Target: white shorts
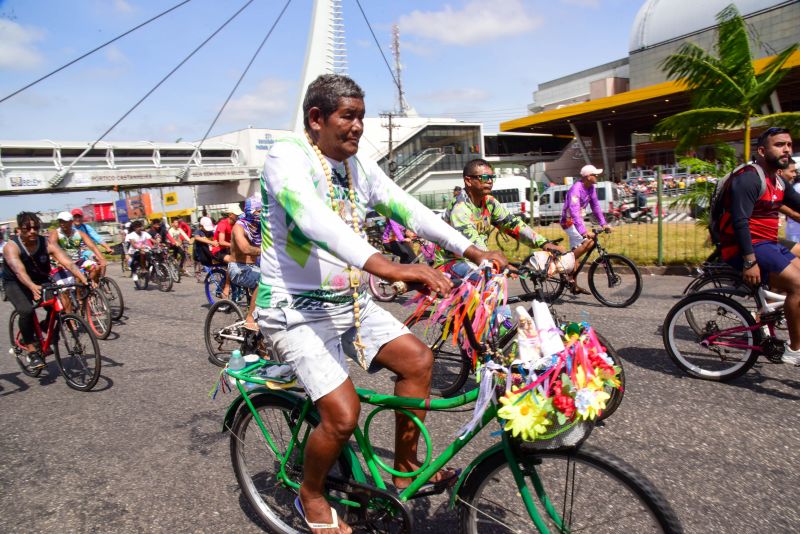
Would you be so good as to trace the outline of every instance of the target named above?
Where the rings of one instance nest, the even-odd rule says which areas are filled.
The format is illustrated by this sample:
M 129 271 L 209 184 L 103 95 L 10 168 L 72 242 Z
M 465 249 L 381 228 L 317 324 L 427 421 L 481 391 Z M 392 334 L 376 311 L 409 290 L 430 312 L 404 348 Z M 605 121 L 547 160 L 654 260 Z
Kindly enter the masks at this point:
M 569 248 L 573 249 L 580 245 L 585 239 L 577 230 L 574 224 L 565 229 L 565 231 L 569 240 Z
M 348 377 L 348 365 L 344 355 L 357 359 L 354 345 L 355 331 L 352 305 L 338 308 L 322 310 L 300 310 L 288 308 L 260 308 L 256 310 L 256 318 L 263 335 L 271 342 L 274 352 L 280 360 L 291 365 L 297 377 L 311 399 L 315 401 L 331 392 L 345 382 Z M 380 348 L 391 341 L 410 332 L 406 326 L 387 311 L 375 304 L 369 296 L 365 295 L 360 299 L 361 319 L 360 331 L 362 340 L 366 346 L 365 355 L 369 372 L 376 372 L 380 366 L 371 364 Z

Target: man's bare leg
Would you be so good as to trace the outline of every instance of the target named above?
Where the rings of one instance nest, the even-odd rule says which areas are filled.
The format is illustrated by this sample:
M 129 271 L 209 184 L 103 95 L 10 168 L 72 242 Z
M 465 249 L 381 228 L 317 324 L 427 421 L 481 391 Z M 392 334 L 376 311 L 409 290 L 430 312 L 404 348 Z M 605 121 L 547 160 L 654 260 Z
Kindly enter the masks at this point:
M 324 486 L 327 475 L 339 456 L 342 448 L 350 437 L 358 422 L 360 404 L 352 382 L 349 377 L 344 383 L 315 402 L 320 415 L 321 422 L 311 433 L 306 444 L 303 479 L 299 494 L 306 520 L 311 523 L 331 524 L 332 520 L 330 505 L 324 495 Z M 336 532 L 343 534 L 350 534 L 353 530 L 339 518 L 339 529 L 312 529 L 313 533 L 328 534 Z
M 424 398 L 429 397 L 433 360 L 433 356 L 429 348 L 413 335 L 407 334 L 393 340 L 382 347 L 374 361 L 398 375 L 393 393 L 397 396 Z M 417 470 L 420 465 L 417 454 L 420 429 L 405 415 L 396 412 L 395 457 L 394 468 L 399 471 L 408 472 Z M 407 487 L 411 482 L 411 478 L 393 477 L 393 481 L 396 487 L 401 488 Z M 427 412 L 423 410 L 411 410 L 423 422 Z M 431 482 L 438 482 L 446 473 L 432 477 Z
M 252 292 L 247 313 L 245 320 L 245 328 L 251 330 L 258 331 L 258 326 L 255 321 L 254 316 L 257 301 L 258 291 L 258 285 Z

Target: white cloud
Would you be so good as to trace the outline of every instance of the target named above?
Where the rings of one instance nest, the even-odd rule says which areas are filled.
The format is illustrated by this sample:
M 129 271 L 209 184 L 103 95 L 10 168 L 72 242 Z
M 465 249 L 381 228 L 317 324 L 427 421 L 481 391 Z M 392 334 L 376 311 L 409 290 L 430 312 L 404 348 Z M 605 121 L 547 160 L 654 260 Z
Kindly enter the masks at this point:
M 294 111 L 290 108 L 295 105 L 294 94 L 290 95 L 290 90 L 294 89 L 294 84 L 286 80 L 271 78 L 267 78 L 260 81 L 256 89 L 252 92 L 243 94 L 231 100 L 225 110 L 223 116 L 228 121 L 245 121 L 249 124 L 257 124 L 272 120 L 285 119 L 288 110 Z
M 451 45 L 465 45 L 483 44 L 488 40 L 519 34 L 532 30 L 542 24 L 542 18 L 526 12 L 521 0 L 470 0 L 459 10 L 453 9 L 449 4 L 439 11 L 414 11 L 399 18 L 398 23 L 403 35 L 413 35 Z
M 600 0 L 561 0 L 562 3 L 583 7 L 587 7 L 596 8 L 600 7 Z
M 119 64 L 128 62 L 128 58 L 119 48 L 114 45 L 109 45 L 111 46 L 106 47 L 105 52 L 106 59 L 111 63 Z
M 0 19 L 0 68 L 20 69 L 28 69 L 38 66 L 44 59 L 34 44 L 44 38 L 44 31 L 31 26 L 23 26 L 7 19 Z
M 115 10 L 121 13 L 130 13 L 134 11 L 133 7 L 125 0 L 114 0 L 113 5 Z
M 437 102 L 450 103 L 457 102 L 461 103 L 470 102 L 481 102 L 486 100 L 491 96 L 488 92 L 480 89 L 470 88 L 457 88 L 455 89 L 448 89 L 420 95 L 414 99 L 417 99 L 432 102 Z

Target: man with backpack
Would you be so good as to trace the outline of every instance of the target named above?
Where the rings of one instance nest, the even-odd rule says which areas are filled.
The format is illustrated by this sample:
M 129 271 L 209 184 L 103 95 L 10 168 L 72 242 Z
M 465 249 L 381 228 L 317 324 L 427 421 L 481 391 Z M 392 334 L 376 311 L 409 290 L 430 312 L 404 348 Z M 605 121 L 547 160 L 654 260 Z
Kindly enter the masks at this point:
M 721 254 L 724 261 L 742 271 L 744 281 L 753 287 L 767 281 L 772 288 L 786 293 L 785 310 L 790 341 L 784 352 L 782 359 L 785 364 L 800 365 L 800 261 L 778 242 L 779 209 L 784 204 L 796 211 L 800 211 L 800 196 L 784 178 L 778 176 L 778 171 L 787 168 L 792 160 L 792 141 L 789 130 L 781 128 L 769 128 L 758 137 L 755 161 L 737 168 L 719 184 L 711 207 L 712 235 L 717 234 Z

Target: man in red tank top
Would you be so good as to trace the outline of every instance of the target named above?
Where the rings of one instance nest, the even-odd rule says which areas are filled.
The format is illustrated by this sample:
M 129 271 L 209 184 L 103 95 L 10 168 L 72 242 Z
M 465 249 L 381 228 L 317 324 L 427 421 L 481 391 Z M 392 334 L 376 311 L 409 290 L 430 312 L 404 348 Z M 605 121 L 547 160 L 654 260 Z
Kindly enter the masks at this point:
M 796 211 L 800 211 L 800 195 L 781 177 L 776 174 L 778 170 L 787 168 L 792 160 L 792 140 L 788 130 L 781 128 L 769 128 L 758 138 L 755 161 L 764 171 L 766 178 L 766 190 L 761 195 L 761 179 L 754 167 L 746 167 L 738 174 L 732 177 L 729 191 L 724 199 L 724 211 L 720 221 L 722 258 L 736 268 L 742 269 L 744 281 L 753 286 L 766 282 L 773 288 L 786 293 L 785 310 L 790 341 L 782 358 L 785 363 L 800 365 L 800 261 L 778 242 L 779 209 L 784 204 Z

